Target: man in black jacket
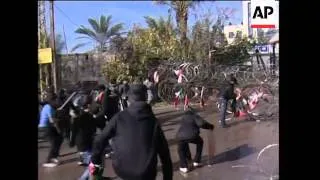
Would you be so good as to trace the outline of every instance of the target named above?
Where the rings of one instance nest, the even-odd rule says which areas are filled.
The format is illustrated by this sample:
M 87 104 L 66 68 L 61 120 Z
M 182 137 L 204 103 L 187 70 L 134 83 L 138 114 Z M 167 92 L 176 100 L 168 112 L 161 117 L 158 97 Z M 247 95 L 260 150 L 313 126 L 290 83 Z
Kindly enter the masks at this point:
M 57 111 L 57 118 L 59 119 L 59 123 L 61 127 L 62 132 L 64 136 L 67 140 L 70 140 L 70 126 L 71 126 L 70 122 L 70 118 L 71 118 L 69 114 L 71 103 L 69 103 L 61 109 Z M 58 95 L 57 102 L 58 100 L 58 107 L 60 107 L 64 104 L 67 99 L 67 97 L 64 89 L 60 89 Z
M 226 114 L 229 100 L 232 100 L 232 105 L 231 103 L 232 111 L 235 115 L 236 111 L 236 95 L 234 92 L 234 85 L 237 84 L 237 80 L 236 79 L 233 75 L 229 75 L 225 85 L 224 86 L 221 90 L 218 96 L 219 96 L 220 106 L 221 106 L 220 113 L 220 122 L 222 127 L 226 129 L 227 125 L 225 121 Z
M 102 110 L 98 113 L 96 118 L 98 122 L 98 128 L 102 130 L 103 129 L 104 129 L 106 122 L 110 120 L 114 115 L 120 111 L 119 104 L 119 94 L 118 89 L 115 83 L 117 82 L 114 80 L 113 79 L 109 85 L 108 85 L 104 94 L 103 100 L 102 103 Z
M 128 92 L 130 87 L 129 86 L 127 81 L 125 80 L 124 79 L 123 84 L 122 83 L 119 87 L 119 93 L 121 97 L 122 107 L 123 109 L 128 107 L 127 101 L 128 99 Z
M 71 138 L 70 145 L 72 148 L 75 144 L 77 147 L 77 149 L 80 154 L 80 161 L 77 163 L 80 165 L 88 164 L 88 160 L 86 160 L 91 153 L 93 141 L 96 131 L 96 124 L 93 118 L 93 116 L 90 112 L 90 104 L 92 103 L 92 99 L 90 96 L 86 96 L 83 101 L 81 105 L 81 109 L 78 117 L 74 118 L 74 121 L 72 125 L 72 134 Z
M 191 143 L 196 144 L 196 153 L 193 164 L 194 167 L 199 167 L 201 162 L 201 157 L 203 146 L 203 140 L 200 136 L 200 128 L 213 130 L 214 126 L 208 122 L 204 120 L 195 112 L 195 110 L 190 107 L 188 107 L 188 109 L 183 116 L 181 122 L 180 127 L 177 133 L 177 139 L 179 140 L 178 147 L 178 152 L 180 160 L 180 171 L 184 173 L 186 173 L 189 171 L 188 164 L 187 160 L 191 160 L 191 156 L 188 143 Z
M 161 128 L 154 114 L 153 114 L 151 106 L 146 103 L 147 94 L 147 90 L 145 86 L 141 84 L 131 85 L 129 92 L 129 99 L 130 104 L 128 108 L 114 116 L 103 131 L 101 135 L 99 135 L 95 141 L 93 148 L 92 162 L 94 164 L 101 164 L 101 155 L 106 144 L 108 144 L 108 140 L 112 138 L 112 146 L 114 153 L 111 157 L 113 161 L 113 167 L 117 175 L 124 180 L 155 180 L 157 172 L 157 155 L 159 155 L 162 164 L 163 178 L 165 180 L 172 180 L 173 173 L 172 167 L 172 163 L 167 141 Z M 95 170 L 90 171 L 95 175 Z M 91 168 L 96 166 L 91 164 Z

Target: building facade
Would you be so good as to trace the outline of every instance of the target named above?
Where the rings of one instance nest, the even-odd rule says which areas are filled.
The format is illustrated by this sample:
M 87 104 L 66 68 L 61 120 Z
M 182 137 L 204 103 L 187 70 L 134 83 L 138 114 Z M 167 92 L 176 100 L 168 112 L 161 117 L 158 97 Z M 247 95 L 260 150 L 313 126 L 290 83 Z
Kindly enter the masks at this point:
M 224 33 L 226 37 L 228 44 L 232 44 L 237 37 L 241 37 L 242 38 L 245 34 L 244 35 L 245 30 L 243 25 L 229 25 L 224 27 Z

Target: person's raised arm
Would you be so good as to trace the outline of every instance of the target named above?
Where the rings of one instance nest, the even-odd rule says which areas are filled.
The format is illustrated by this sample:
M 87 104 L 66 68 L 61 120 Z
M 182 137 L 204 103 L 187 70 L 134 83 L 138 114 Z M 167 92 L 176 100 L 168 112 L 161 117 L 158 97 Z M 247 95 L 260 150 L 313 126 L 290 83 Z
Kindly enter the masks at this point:
M 156 124 L 157 128 L 157 152 L 160 158 L 161 164 L 162 164 L 163 180 L 172 180 L 173 178 L 173 171 L 172 162 L 168 145 L 167 141 L 161 128 L 158 124 Z
M 194 114 L 194 118 L 196 119 L 194 119 L 198 127 L 202 128 L 203 129 L 207 129 L 212 130 L 214 129 L 214 125 L 213 125 L 210 123 L 206 121 L 201 117 L 197 114 Z
M 92 152 L 92 163 L 95 164 L 101 164 L 102 160 L 101 158 L 102 156 L 103 151 L 108 142 L 108 140 L 114 136 L 115 134 L 116 128 L 116 124 L 118 117 L 116 114 L 110 121 L 107 126 L 103 129 L 102 133 L 97 136 L 94 141 Z

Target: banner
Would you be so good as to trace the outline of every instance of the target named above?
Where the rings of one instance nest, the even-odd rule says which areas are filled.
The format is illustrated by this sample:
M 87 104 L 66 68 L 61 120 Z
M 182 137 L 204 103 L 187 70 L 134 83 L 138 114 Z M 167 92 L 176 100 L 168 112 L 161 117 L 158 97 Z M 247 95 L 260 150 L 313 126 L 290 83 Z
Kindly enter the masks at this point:
M 52 63 L 52 52 L 51 48 L 46 48 L 44 49 L 38 49 L 38 64 L 43 64 Z

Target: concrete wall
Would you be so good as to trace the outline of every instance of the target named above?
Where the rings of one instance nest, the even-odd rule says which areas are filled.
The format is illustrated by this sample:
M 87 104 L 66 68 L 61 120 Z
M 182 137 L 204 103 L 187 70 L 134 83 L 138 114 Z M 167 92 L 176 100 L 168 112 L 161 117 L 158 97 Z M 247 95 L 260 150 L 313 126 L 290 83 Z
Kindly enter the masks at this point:
M 62 87 L 67 86 L 70 84 L 73 84 L 79 81 L 99 81 L 99 83 L 105 83 L 105 78 L 102 74 L 101 72 L 101 68 L 103 64 L 109 61 L 115 60 L 115 56 L 105 53 L 100 55 L 98 54 L 82 54 L 60 55 L 57 57 L 59 62 L 60 62 L 60 71 L 61 83 Z

